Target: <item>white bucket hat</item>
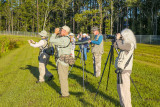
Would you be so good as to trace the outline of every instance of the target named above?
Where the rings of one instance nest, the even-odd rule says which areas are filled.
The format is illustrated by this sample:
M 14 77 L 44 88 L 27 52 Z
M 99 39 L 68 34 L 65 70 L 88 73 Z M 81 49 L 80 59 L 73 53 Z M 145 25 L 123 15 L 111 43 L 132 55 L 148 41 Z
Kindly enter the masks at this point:
M 74 33 L 71 33 L 68 35 L 73 36 L 74 36 Z
M 48 37 L 48 35 L 46 31 L 44 30 L 42 30 L 39 34 L 39 35 L 44 37 Z
M 87 34 L 85 33 L 82 34 L 85 36 L 87 36 Z

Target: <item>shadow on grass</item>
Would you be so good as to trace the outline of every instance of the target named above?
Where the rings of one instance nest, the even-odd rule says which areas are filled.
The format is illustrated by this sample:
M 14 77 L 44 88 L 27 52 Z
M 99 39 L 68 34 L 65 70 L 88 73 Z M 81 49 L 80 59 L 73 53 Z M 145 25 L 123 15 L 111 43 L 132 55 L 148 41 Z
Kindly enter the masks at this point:
M 110 96 L 107 95 L 101 91 L 98 91 L 98 95 L 102 96 L 104 99 L 108 100 L 114 104 L 116 105 L 114 106 L 120 106 L 120 105 L 119 101 Z M 83 78 L 75 74 L 70 74 L 70 78 L 74 79 L 75 80 L 83 87 L 83 80 L 82 82 Z M 91 92 L 92 93 L 96 93 L 97 89 L 91 84 L 89 82 L 85 82 L 85 88 Z M 92 96 L 93 98 L 96 96 Z M 104 91 L 106 91 L 105 89 Z
M 73 67 L 74 68 L 75 67 L 82 70 L 83 73 L 83 67 L 75 64 Z M 84 68 L 86 72 L 92 75 L 94 74 L 89 71 L 85 69 L 85 65 Z
M 33 76 L 37 78 L 38 81 L 39 79 L 39 72 L 38 67 L 37 67 L 30 65 L 26 65 L 26 67 L 25 68 L 21 68 L 19 69 L 26 70 L 26 69 L 30 70 L 30 73 L 34 75 Z M 55 90 L 56 90 L 56 92 L 60 94 L 60 87 L 52 80 L 50 81 L 46 81 L 47 84 Z
M 85 99 L 80 98 L 79 101 L 83 103 L 84 106 L 94 107 L 94 105 L 89 103 L 84 100 Z
M 52 65 L 50 66 L 57 68 L 57 66 L 50 61 L 49 60 L 48 65 Z

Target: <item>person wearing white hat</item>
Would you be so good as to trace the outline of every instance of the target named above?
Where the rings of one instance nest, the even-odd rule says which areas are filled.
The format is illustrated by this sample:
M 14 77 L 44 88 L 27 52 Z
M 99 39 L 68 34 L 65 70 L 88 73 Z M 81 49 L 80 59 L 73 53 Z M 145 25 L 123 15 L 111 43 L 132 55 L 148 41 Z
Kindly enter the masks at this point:
M 39 80 L 35 82 L 37 83 L 44 82 L 45 80 L 45 74 L 48 78 L 48 82 L 49 81 L 53 78 L 53 76 L 48 70 L 46 67 L 49 61 L 50 56 L 46 53 L 45 52 L 44 50 L 48 48 L 48 35 L 46 31 L 44 30 L 39 33 L 39 34 L 41 37 L 43 39 L 38 42 L 34 42 L 33 40 L 28 40 L 28 41 L 30 45 L 31 46 L 37 48 L 35 47 L 39 47 L 40 48 L 39 57 L 38 55 L 39 63 L 39 71 L 40 75 L 39 76 Z
M 84 44 L 83 52 L 84 56 L 84 61 L 88 60 L 87 59 L 87 52 L 89 52 L 87 49 L 88 46 L 89 48 L 89 44 Z M 82 35 L 82 40 L 80 41 L 87 41 L 88 40 L 87 35 L 88 34 L 84 33 Z
M 74 52 L 75 48 L 75 38 L 73 33 L 70 33 L 69 35 L 71 39 L 72 47 L 71 52 L 73 59 L 75 56 Z
M 58 59 L 56 63 L 57 63 L 58 72 L 59 78 L 61 89 L 61 96 L 59 97 L 68 97 L 70 94 L 69 95 L 68 79 L 68 73 L 69 65 L 66 61 L 65 63 L 65 60 L 61 60 L 61 57 L 67 55 L 71 55 L 71 51 L 72 45 L 70 42 L 69 33 L 70 35 L 70 28 L 67 26 L 63 26 L 60 32 L 59 28 L 57 28 L 55 29 L 55 33 L 53 34 L 52 35 L 50 39 L 50 43 L 51 43 L 57 46 L 58 50 Z M 59 32 L 61 36 L 60 38 L 56 38 L 56 36 Z

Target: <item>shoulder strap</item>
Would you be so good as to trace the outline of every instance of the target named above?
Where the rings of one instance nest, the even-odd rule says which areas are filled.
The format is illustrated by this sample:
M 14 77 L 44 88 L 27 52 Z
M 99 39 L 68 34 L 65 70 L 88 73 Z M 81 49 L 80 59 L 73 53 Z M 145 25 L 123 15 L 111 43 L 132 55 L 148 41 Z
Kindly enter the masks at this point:
M 43 50 L 48 46 L 48 41 L 46 40 L 44 41 L 47 41 L 47 43 L 44 48 L 43 46 L 42 49 Z
M 125 65 L 124 68 L 125 69 L 128 65 L 133 55 L 133 53 L 132 53 Z M 134 52 L 134 48 L 132 46 L 133 50 Z
M 60 48 L 65 48 L 69 46 L 70 44 L 70 42 L 69 43 L 67 46 L 61 47 L 57 47 Z M 70 39 L 70 37 L 66 36 L 63 37 L 68 37 L 70 41 Z
M 133 55 L 134 54 L 132 54 L 126 63 L 124 69 L 127 67 Z

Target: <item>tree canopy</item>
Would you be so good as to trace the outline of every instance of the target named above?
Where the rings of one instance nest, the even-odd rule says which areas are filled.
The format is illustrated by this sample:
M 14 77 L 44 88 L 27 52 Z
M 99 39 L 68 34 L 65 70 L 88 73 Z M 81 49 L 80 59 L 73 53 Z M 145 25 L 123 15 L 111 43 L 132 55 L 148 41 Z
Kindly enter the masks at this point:
M 94 26 L 99 26 L 101 33 L 106 34 L 113 34 L 120 31 L 125 28 L 129 28 L 133 30 L 135 34 L 160 35 L 160 4 L 159 0 L 1 0 L 0 7 L 0 31 L 8 31 L 10 32 L 15 31 L 19 31 L 38 32 L 44 29 L 49 32 L 53 32 L 56 27 L 60 27 L 64 25 L 68 25 L 72 30 L 73 33 L 77 33 L 81 32 L 91 33 L 91 28 Z

